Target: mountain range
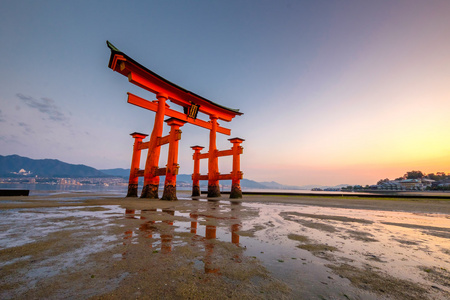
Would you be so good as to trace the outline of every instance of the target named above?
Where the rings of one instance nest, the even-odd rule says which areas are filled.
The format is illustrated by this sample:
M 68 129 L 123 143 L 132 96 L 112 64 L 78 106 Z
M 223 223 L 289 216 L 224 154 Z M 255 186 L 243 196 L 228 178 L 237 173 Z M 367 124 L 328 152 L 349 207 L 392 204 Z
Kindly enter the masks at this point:
M 92 177 L 121 177 L 128 178 L 131 169 L 123 169 L 119 168 L 98 170 L 92 167 L 80 164 L 76 165 L 67 163 L 54 159 L 32 159 L 16 155 L 12 155 L 4 156 L 0 155 L 0 177 L 36 177 L 34 176 L 43 177 L 71 178 Z M 284 185 L 273 181 L 269 182 L 258 182 L 244 178 L 241 181 L 241 187 L 256 189 L 292 189 L 296 190 L 305 189 L 310 189 L 314 187 L 322 187 L 317 185 L 301 186 L 294 186 Z M 178 182 L 184 182 L 188 183 L 192 181 L 190 174 L 180 174 L 176 177 Z M 225 180 L 220 182 L 225 185 L 231 185 L 231 180 Z M 205 180 L 201 184 L 207 184 Z
M 29 176 L 50 177 L 71 177 L 75 178 L 80 177 L 104 177 L 108 175 L 94 168 L 84 165 L 76 165 L 67 163 L 54 159 L 37 159 L 37 160 L 17 155 L 1 156 L 0 154 L 0 176 L 3 177 Z

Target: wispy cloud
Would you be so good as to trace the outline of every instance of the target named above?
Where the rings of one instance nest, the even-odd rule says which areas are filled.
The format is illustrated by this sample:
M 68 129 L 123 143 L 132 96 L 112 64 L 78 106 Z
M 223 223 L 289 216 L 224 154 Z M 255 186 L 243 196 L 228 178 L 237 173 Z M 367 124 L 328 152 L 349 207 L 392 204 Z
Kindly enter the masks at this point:
M 28 147 L 21 141 L 24 140 L 20 138 L 16 135 L 3 135 L 5 136 L 0 135 L 0 145 L 2 148 L 3 151 L 3 148 L 7 148 L 7 146 L 14 145 L 18 145 L 22 147 Z
M 26 134 L 31 134 L 35 133 L 29 124 L 27 124 L 23 122 L 19 122 L 18 125 L 23 128 L 24 128 Z
M 48 98 L 44 98 L 36 99 L 30 96 L 27 96 L 19 93 L 15 95 L 21 100 L 28 106 L 38 110 L 42 113 L 48 115 L 48 119 L 59 122 L 67 122 L 69 119 L 56 104 L 54 100 Z
M 1 109 L 0 110 L 0 122 L 6 122 L 6 121 Z

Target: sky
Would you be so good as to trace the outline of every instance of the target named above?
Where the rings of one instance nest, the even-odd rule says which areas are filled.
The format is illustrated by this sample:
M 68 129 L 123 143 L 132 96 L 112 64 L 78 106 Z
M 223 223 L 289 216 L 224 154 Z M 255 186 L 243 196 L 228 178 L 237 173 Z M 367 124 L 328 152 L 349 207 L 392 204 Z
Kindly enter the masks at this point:
M 127 91 L 153 101 L 155 95 L 129 83 L 126 77 L 108 68 L 110 54 L 106 40 L 149 69 L 180 86 L 224 106 L 240 109 L 244 114 L 220 125 L 231 129 L 231 136 L 217 134 L 217 145 L 220 150 L 232 148 L 228 138 L 237 137 L 245 139 L 241 165 L 245 178 L 258 181 L 274 181 L 289 185 L 375 184 L 380 179 L 398 177 L 411 170 L 420 170 L 426 173 L 450 172 L 450 0 L 363 1 L 268 1 L 264 0 L 218 1 L 44 1 L 2 0 L 0 7 L 0 155 L 16 154 L 36 159 L 48 158 L 105 169 L 130 167 L 133 141 L 131 132 L 151 133 L 155 113 L 127 103 Z M 209 130 L 187 124 L 183 126 L 179 149 L 180 174 L 189 174 L 193 172 L 192 145 L 208 146 Z M 220 173 L 231 172 L 231 157 L 220 157 Z M 160 167 L 166 164 L 167 149 L 165 145 L 161 152 Z M 207 162 L 202 160 L 201 171 L 206 174 Z

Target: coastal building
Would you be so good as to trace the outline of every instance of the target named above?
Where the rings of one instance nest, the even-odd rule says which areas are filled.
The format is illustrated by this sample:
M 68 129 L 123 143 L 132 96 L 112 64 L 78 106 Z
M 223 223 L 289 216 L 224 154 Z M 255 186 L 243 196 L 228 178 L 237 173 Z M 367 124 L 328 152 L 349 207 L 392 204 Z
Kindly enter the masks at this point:
M 383 184 L 378 185 L 378 189 L 383 190 L 402 190 L 406 189 L 398 182 L 400 181 L 390 181 L 386 182 L 381 183 Z
M 446 189 L 450 188 L 450 179 L 443 179 L 445 180 L 441 180 L 433 182 L 431 188 L 434 189 Z
M 399 184 L 406 190 L 421 190 L 424 188 L 420 179 L 406 179 L 404 180 L 399 181 Z
M 385 182 L 376 186 L 377 189 L 382 190 L 399 190 L 397 191 L 406 190 L 424 190 L 428 188 L 431 188 L 433 184 L 435 181 L 427 178 L 424 178 L 420 179 L 406 179 L 396 180 Z

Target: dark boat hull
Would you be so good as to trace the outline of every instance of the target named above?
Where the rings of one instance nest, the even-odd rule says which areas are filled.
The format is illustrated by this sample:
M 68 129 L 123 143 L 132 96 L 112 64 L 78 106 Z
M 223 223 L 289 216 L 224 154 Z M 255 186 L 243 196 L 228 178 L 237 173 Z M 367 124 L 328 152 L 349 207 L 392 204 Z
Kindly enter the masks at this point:
M 28 196 L 29 194 L 29 190 L 22 190 L 4 189 L 0 189 L 0 196 Z

